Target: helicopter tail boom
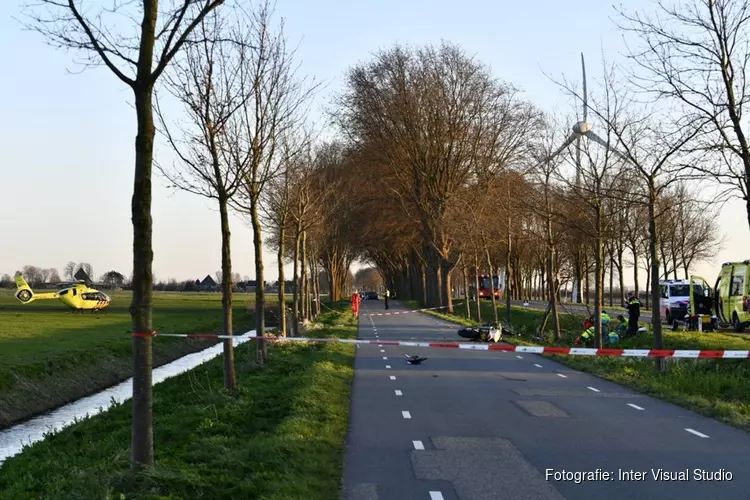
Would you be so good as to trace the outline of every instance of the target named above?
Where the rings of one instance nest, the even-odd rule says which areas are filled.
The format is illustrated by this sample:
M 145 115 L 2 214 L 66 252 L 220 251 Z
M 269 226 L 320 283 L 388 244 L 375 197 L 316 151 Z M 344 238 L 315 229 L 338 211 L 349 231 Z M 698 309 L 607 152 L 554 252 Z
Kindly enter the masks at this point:
M 52 299 L 57 298 L 57 293 L 47 293 L 35 294 L 22 275 L 17 275 L 15 279 L 17 286 L 17 290 L 15 296 L 19 301 L 25 304 L 29 303 L 35 300 L 44 299 Z

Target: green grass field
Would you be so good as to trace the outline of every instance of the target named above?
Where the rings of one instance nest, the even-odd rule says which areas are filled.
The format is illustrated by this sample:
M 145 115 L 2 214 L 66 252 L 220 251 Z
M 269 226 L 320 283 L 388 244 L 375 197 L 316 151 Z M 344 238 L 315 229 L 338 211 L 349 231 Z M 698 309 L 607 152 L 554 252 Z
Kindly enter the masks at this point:
M 131 375 L 132 347 L 129 292 L 112 293 L 112 303 L 105 314 L 73 314 L 58 300 L 40 301 L 25 305 L 16 301 L 11 291 L 3 290 L 0 294 L 0 428 L 71 401 L 124 380 Z M 221 294 L 215 293 L 154 292 L 153 328 L 166 333 L 203 333 L 218 332 L 221 327 Z M 216 342 L 156 337 L 153 343 L 154 366 L 160 365 Z M 247 309 L 247 304 L 254 296 L 250 294 L 235 294 L 234 331 L 241 334 L 252 328 L 252 318 Z
M 348 423 L 349 399 L 353 374 L 354 346 L 349 344 L 269 344 L 269 365 L 261 369 L 256 367 L 254 346 L 247 342 L 236 349 L 238 392 L 232 396 L 223 390 L 222 358 L 218 357 L 186 373 L 163 382 L 154 388 L 155 469 L 136 475 L 129 472 L 130 420 L 130 401 L 69 427 L 29 448 L 4 463 L 0 475 L 0 499 L 77 499 L 90 498 L 133 499 L 228 498 L 279 500 L 308 499 L 338 499 Z M 357 321 L 344 302 L 335 312 L 327 311 L 318 318 L 325 326 L 314 331 L 316 336 L 352 338 L 356 336 Z
M 650 395 L 661 398 L 750 431 L 750 359 L 666 359 L 666 373 L 656 374 L 653 359 L 551 355 L 550 357 L 572 368 L 591 373 L 602 378 L 625 385 Z M 664 329 L 664 344 L 666 349 L 707 350 L 750 350 L 750 335 L 741 335 L 729 333 L 674 332 Z M 543 313 L 537 310 L 513 306 L 512 311 L 512 323 L 517 336 L 509 336 L 506 331 L 503 338 L 507 343 L 519 345 L 540 345 L 532 339 Z M 582 331 L 583 316 L 565 313 L 559 315 L 564 336 L 559 345 L 572 345 L 572 339 Z M 647 349 L 653 347 L 653 335 L 649 333 L 621 341 L 618 347 Z M 429 311 L 432 315 L 453 321 L 459 324 L 473 326 L 476 322 L 465 318 L 465 308 L 462 304 L 450 315 Z M 483 322 L 493 318 L 491 302 L 482 301 L 482 313 Z M 504 303 L 499 309 L 499 317 L 504 323 L 505 309 Z M 413 301 L 406 301 L 408 307 L 417 308 L 418 304 Z

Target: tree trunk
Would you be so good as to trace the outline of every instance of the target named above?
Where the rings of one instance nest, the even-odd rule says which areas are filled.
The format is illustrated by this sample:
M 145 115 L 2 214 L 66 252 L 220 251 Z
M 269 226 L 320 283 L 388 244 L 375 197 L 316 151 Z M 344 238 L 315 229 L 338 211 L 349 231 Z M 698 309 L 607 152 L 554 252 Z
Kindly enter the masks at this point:
M 586 305 L 590 305 L 590 272 L 588 254 L 584 258 L 584 266 L 585 288 L 584 287 L 585 293 L 585 301 Z
M 152 84 L 143 82 L 146 77 L 150 80 L 150 69 L 154 43 L 156 15 L 154 2 L 145 2 L 146 9 L 153 9 L 151 15 L 144 14 L 141 38 L 141 63 L 148 66 L 148 75 L 143 74 L 140 67 L 134 94 L 137 117 L 137 134 L 135 142 L 135 160 L 134 189 L 131 204 L 133 231 L 133 264 L 132 297 L 130 309 L 133 336 L 132 341 L 133 361 L 131 458 L 134 471 L 154 464 L 153 440 L 152 389 L 152 338 L 149 334 L 153 333 L 152 320 L 152 289 L 153 281 L 152 264 L 153 260 L 151 207 L 152 201 L 152 177 L 153 149 L 155 132 L 152 103 Z
M 624 279 L 623 256 L 623 252 L 622 248 L 619 248 L 617 254 L 619 286 L 620 290 L 620 305 L 625 304 L 625 288 Z
M 228 200 L 225 195 L 220 194 L 219 199 L 221 226 L 222 247 L 221 251 L 222 255 L 222 298 L 224 335 L 232 335 L 233 330 L 232 319 L 232 273 L 231 258 L 230 231 L 228 215 Z M 224 368 L 224 385 L 227 390 L 236 390 L 236 377 L 234 360 L 233 339 L 224 339 L 223 344 Z
M 512 327 L 512 323 L 511 292 L 510 288 L 511 276 L 511 264 L 512 240 L 510 228 L 511 226 L 511 219 L 508 215 L 508 227 L 507 248 L 506 257 L 505 280 L 506 308 L 506 320 L 509 328 Z
M 551 314 L 552 314 L 555 341 L 561 340 L 561 333 L 558 310 L 557 293 L 559 289 L 557 274 L 555 267 L 556 254 L 555 250 L 551 212 L 548 203 L 547 210 L 547 219 L 546 223 L 548 252 L 547 265 L 547 281 Z
M 257 361 L 261 366 L 268 361 L 267 345 L 264 338 L 265 334 L 265 300 L 264 277 L 264 269 L 262 251 L 263 247 L 262 236 L 262 228 L 260 219 L 258 201 L 254 196 L 251 202 L 251 222 L 253 234 L 256 286 L 255 296 L 256 302 L 255 318 L 257 341 Z
M 594 301 L 595 331 L 595 348 L 601 348 L 603 339 L 602 320 L 602 304 L 604 296 L 603 292 L 604 282 L 604 271 L 605 267 L 602 228 L 602 220 L 601 207 L 597 207 L 596 214 L 595 262 L 595 283 L 594 290 L 595 294 Z
M 491 258 L 488 247 L 485 244 L 485 251 L 490 277 L 489 281 L 490 283 L 491 300 L 494 320 L 496 326 L 499 326 L 498 308 L 495 296 L 494 279 L 495 271 L 492 263 Z
M 466 318 L 471 320 L 471 306 L 469 293 L 468 274 L 468 270 L 465 261 L 462 266 L 462 272 L 464 287 L 464 296 L 466 312 Z
M 479 276 L 480 274 L 478 262 L 478 257 L 475 253 L 475 271 L 474 275 L 475 281 L 475 300 L 477 321 L 481 323 L 481 304 L 479 294 L 479 289 L 480 285 Z
M 287 320 L 286 313 L 285 290 L 285 276 L 284 269 L 285 249 L 286 229 L 284 220 L 282 220 L 279 229 L 279 239 L 280 243 L 277 253 L 279 284 L 278 295 L 280 314 L 279 312 L 281 337 L 287 337 Z
M 611 251 L 609 255 L 610 260 L 609 279 L 609 305 L 611 308 L 614 304 L 614 257 Z
M 315 311 L 316 309 L 316 315 L 320 315 L 322 311 L 322 303 L 320 295 L 320 281 L 317 277 L 320 269 L 316 261 L 313 265 L 315 270 L 316 276 L 315 284 L 314 289 L 314 299 L 316 306 Z M 340 288 L 343 290 L 343 287 Z
M 293 335 L 298 338 L 299 334 L 299 326 L 301 313 L 300 308 L 301 282 L 301 278 L 299 274 L 299 264 L 301 256 L 301 240 L 302 236 L 301 223 L 299 220 L 296 227 L 293 272 L 294 289 L 293 292 L 293 314 L 294 328 Z
M 300 268 L 301 274 L 301 304 L 302 318 L 309 321 L 308 297 L 309 291 L 308 285 L 307 262 L 306 235 L 307 237 L 306 231 L 302 231 L 301 252 Z
M 579 246 L 576 250 L 573 264 L 575 277 L 575 281 L 573 283 L 573 301 L 578 304 L 583 304 L 583 253 Z
M 649 222 L 649 250 L 651 261 L 651 284 L 652 322 L 654 345 L 654 349 L 663 349 L 663 340 L 660 313 L 659 274 L 660 265 L 657 252 L 658 242 L 657 227 L 655 217 L 655 207 L 657 194 L 653 178 L 649 180 L 649 202 L 648 206 Z M 655 368 L 657 372 L 663 371 L 664 364 L 662 358 L 655 357 Z

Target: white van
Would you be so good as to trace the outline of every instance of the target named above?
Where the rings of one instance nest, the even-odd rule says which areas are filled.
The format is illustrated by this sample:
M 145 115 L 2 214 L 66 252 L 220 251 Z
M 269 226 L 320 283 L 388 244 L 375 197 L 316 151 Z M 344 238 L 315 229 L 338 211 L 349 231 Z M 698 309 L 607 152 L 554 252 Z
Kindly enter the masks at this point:
M 690 310 L 690 288 L 691 284 L 689 280 L 662 280 L 659 282 L 660 288 L 660 309 L 661 317 L 670 325 L 676 321 L 684 321 Z

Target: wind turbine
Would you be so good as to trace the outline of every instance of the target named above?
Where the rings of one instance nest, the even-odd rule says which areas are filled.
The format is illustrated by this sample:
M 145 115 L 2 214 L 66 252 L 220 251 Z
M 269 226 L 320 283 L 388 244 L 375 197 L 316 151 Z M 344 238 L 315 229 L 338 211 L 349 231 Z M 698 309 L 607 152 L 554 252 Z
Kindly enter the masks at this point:
M 584 55 L 581 52 L 581 58 L 582 74 L 583 78 L 582 83 L 583 88 L 582 99 L 583 109 L 582 120 L 574 124 L 572 128 L 572 132 L 558 149 L 547 158 L 546 163 L 552 160 L 566 149 L 575 141 L 576 143 L 576 174 L 575 183 L 576 189 L 580 187 L 582 172 L 582 165 L 581 161 L 582 151 L 582 141 L 584 137 L 602 146 L 607 150 L 613 152 L 623 159 L 627 159 L 625 155 L 613 148 L 604 140 L 591 130 L 591 124 L 588 120 L 587 86 Z M 580 285 L 576 279 L 573 284 L 573 302 L 577 301 Z

